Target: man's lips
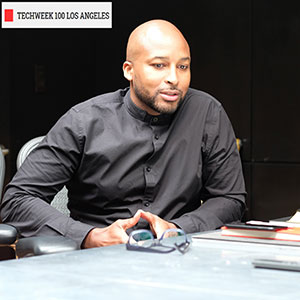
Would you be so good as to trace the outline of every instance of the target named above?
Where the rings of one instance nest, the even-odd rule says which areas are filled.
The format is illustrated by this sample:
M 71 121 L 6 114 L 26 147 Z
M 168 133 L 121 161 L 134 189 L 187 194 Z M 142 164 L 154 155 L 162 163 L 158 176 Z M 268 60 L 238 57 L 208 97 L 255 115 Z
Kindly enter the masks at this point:
M 179 91 L 175 90 L 162 90 L 164 91 L 160 91 L 160 94 L 162 98 L 166 101 L 177 101 L 180 95 Z

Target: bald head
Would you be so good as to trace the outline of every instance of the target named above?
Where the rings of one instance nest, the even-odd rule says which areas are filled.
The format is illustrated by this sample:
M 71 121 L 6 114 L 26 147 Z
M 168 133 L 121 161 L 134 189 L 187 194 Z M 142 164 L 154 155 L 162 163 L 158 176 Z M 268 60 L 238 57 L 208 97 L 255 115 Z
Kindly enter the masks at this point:
M 127 50 L 127 59 L 123 65 L 123 72 L 124 76 L 130 83 L 130 96 L 135 105 L 152 115 L 164 113 L 169 114 L 175 112 L 188 90 L 190 82 L 190 65 L 191 61 L 190 54 L 190 50 L 188 44 L 180 31 L 172 23 L 162 20 L 151 20 L 137 27 L 131 34 L 128 41 Z
M 181 32 L 171 23 L 167 21 L 163 20 L 152 20 L 138 26 L 131 34 L 128 40 L 126 58 L 127 62 L 128 61 L 134 62 L 139 56 L 139 55 L 145 51 L 148 51 L 154 48 L 158 49 L 160 48 L 173 46 L 177 48 L 178 44 L 187 49 L 189 54 L 189 47 L 187 42 Z

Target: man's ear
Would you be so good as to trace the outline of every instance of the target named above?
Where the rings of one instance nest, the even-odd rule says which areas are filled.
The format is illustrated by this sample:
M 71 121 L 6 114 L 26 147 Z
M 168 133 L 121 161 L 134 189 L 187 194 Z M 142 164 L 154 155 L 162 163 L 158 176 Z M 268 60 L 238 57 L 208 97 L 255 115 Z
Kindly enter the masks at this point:
M 123 64 L 123 72 L 124 76 L 128 81 L 132 81 L 133 75 L 133 66 L 131 62 L 127 61 L 126 60 Z

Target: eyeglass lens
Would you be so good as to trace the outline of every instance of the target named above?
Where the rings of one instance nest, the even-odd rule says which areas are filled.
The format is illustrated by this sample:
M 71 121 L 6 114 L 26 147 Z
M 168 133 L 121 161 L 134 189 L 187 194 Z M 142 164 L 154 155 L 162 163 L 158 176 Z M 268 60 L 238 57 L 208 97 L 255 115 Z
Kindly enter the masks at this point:
M 133 232 L 129 239 L 129 244 L 131 245 L 135 245 L 141 247 L 151 247 L 153 244 L 154 238 L 151 232 L 149 231 L 136 231 L 138 232 Z
M 176 249 L 180 251 L 181 253 L 185 253 L 189 245 L 185 234 L 182 230 L 178 229 L 170 229 L 165 231 L 159 240 L 154 239 L 153 235 L 150 231 L 146 230 L 139 230 L 132 232 L 129 239 L 128 244 L 132 246 L 146 249 L 147 248 L 156 248 L 160 252 L 168 252 L 173 251 Z

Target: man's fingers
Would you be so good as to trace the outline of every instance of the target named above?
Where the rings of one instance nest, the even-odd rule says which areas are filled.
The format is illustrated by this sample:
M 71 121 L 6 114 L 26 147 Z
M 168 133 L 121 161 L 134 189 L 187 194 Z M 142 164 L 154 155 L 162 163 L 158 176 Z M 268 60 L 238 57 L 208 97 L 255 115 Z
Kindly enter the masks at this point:
M 124 244 L 128 242 L 129 237 L 125 231 L 120 233 L 120 237 L 121 243 L 125 243 Z
M 126 230 L 132 227 L 137 224 L 141 216 L 140 217 L 140 212 L 138 211 L 132 218 L 120 220 L 119 221 L 123 229 Z
M 144 219 L 149 223 L 151 231 L 152 231 L 155 236 L 160 237 L 162 233 L 161 229 L 160 228 L 160 221 L 161 219 L 157 216 L 149 212 L 144 212 L 146 211 L 141 210 L 140 215 L 140 217 Z
M 149 212 L 146 212 L 142 210 L 140 210 L 140 217 L 144 219 L 150 223 L 150 225 L 154 224 L 156 216 Z

